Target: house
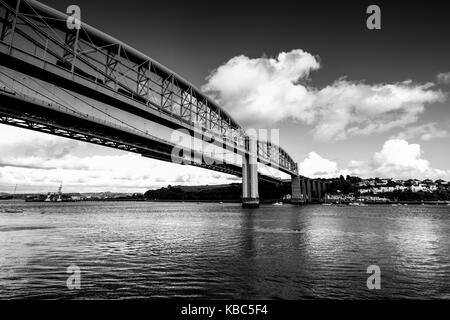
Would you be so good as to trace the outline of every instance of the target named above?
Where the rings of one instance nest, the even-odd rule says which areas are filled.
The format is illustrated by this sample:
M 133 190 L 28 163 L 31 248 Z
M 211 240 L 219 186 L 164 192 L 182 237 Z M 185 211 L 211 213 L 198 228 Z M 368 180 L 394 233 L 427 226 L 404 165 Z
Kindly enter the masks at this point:
M 405 191 L 410 189 L 409 187 L 402 185 L 396 185 L 395 188 L 395 190 L 400 191 Z
M 380 186 L 372 188 L 373 193 L 375 194 L 380 193 L 384 193 L 391 192 L 395 191 L 395 187 L 391 186 Z
M 411 187 L 411 191 L 414 192 L 425 191 L 429 191 L 429 190 L 428 186 L 422 183 L 420 183 L 416 185 L 412 185 Z

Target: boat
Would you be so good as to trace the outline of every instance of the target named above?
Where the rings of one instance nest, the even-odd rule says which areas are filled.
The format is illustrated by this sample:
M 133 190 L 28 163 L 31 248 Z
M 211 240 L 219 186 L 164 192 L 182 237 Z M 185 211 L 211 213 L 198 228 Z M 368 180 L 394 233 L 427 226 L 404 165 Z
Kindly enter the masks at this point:
M 284 204 L 281 202 L 276 202 L 271 205 L 275 206 L 281 206 Z
M 6 213 L 22 213 L 25 212 L 21 209 L 4 209 L 3 212 Z
M 31 196 L 27 196 L 25 200 L 27 202 L 68 202 L 72 200 L 68 198 L 63 195 L 62 192 L 63 183 L 61 182 L 57 192 L 50 192 L 45 196 L 46 195 Z
M 349 206 L 367 206 L 369 205 L 359 202 L 351 202 L 350 201 Z
M 324 203 L 322 205 L 326 206 L 330 206 L 333 204 L 329 203 Z
M 398 206 L 398 204 L 391 204 L 391 206 L 395 206 L 394 207 Z

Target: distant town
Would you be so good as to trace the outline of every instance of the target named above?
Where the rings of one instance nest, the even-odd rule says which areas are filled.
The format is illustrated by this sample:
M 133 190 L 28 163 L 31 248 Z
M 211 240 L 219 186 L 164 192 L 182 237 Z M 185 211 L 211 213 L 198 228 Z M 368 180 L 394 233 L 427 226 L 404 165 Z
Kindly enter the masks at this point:
M 333 179 L 325 179 L 328 185 L 328 191 L 325 195 L 324 202 L 349 201 L 378 202 L 421 202 L 425 201 L 430 202 L 448 201 L 450 198 L 450 183 L 441 179 L 435 181 L 428 179 L 423 180 L 413 179 L 404 180 L 394 179 L 382 179 L 378 178 L 364 179 L 353 176 L 341 177 Z

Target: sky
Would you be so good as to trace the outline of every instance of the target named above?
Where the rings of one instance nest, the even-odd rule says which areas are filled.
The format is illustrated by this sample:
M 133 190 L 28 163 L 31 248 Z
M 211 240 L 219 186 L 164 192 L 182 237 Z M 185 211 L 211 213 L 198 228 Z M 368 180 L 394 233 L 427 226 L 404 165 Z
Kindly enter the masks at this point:
M 450 24 L 444 2 L 430 1 L 416 4 L 406 1 L 376 2 L 381 10 L 381 30 L 369 30 L 366 26 L 368 1 L 325 2 L 278 1 L 268 3 L 252 1 L 171 1 L 170 5 L 162 1 L 127 1 L 124 8 L 124 2 L 75 0 L 41 0 L 46 4 L 63 12 L 72 3 L 80 6 L 83 21 L 125 42 L 176 72 L 206 93 L 246 128 L 271 128 L 280 130 L 280 145 L 299 163 L 300 173 L 312 177 L 330 177 L 349 174 L 365 177 L 450 179 L 450 97 Z M 18 192 L 54 191 L 62 180 L 65 191 L 111 191 L 138 192 L 171 184 L 213 184 L 239 182 L 238 178 L 201 169 L 162 162 L 115 150 L 1 125 L 0 136 L 0 192 L 9 192 L 18 184 Z

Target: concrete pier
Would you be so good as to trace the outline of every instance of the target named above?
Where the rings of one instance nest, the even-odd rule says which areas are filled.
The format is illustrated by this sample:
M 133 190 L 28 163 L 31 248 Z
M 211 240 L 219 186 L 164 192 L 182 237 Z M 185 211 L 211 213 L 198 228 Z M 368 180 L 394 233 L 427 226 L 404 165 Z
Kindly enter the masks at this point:
M 291 203 L 294 204 L 300 204 L 304 202 L 301 187 L 301 180 L 300 176 L 296 175 L 295 176 L 291 176 Z
M 322 187 L 323 184 L 322 181 L 317 181 L 318 185 L 317 190 L 317 197 L 319 201 L 322 200 L 323 196 Z
M 307 197 L 307 203 L 310 203 L 312 200 L 312 185 L 311 181 L 312 182 L 309 178 L 305 178 L 306 189 Z
M 317 187 L 318 181 L 314 180 L 311 180 L 312 188 L 312 198 L 310 198 L 316 200 L 318 198 Z
M 242 167 L 242 208 L 259 208 L 258 178 L 257 161 L 257 142 L 254 138 L 250 137 L 246 137 L 245 144 L 246 149 L 249 153 L 243 156 Z
M 304 177 L 302 177 L 301 180 L 301 189 L 304 202 L 305 204 L 307 201 L 307 195 L 306 182 Z

